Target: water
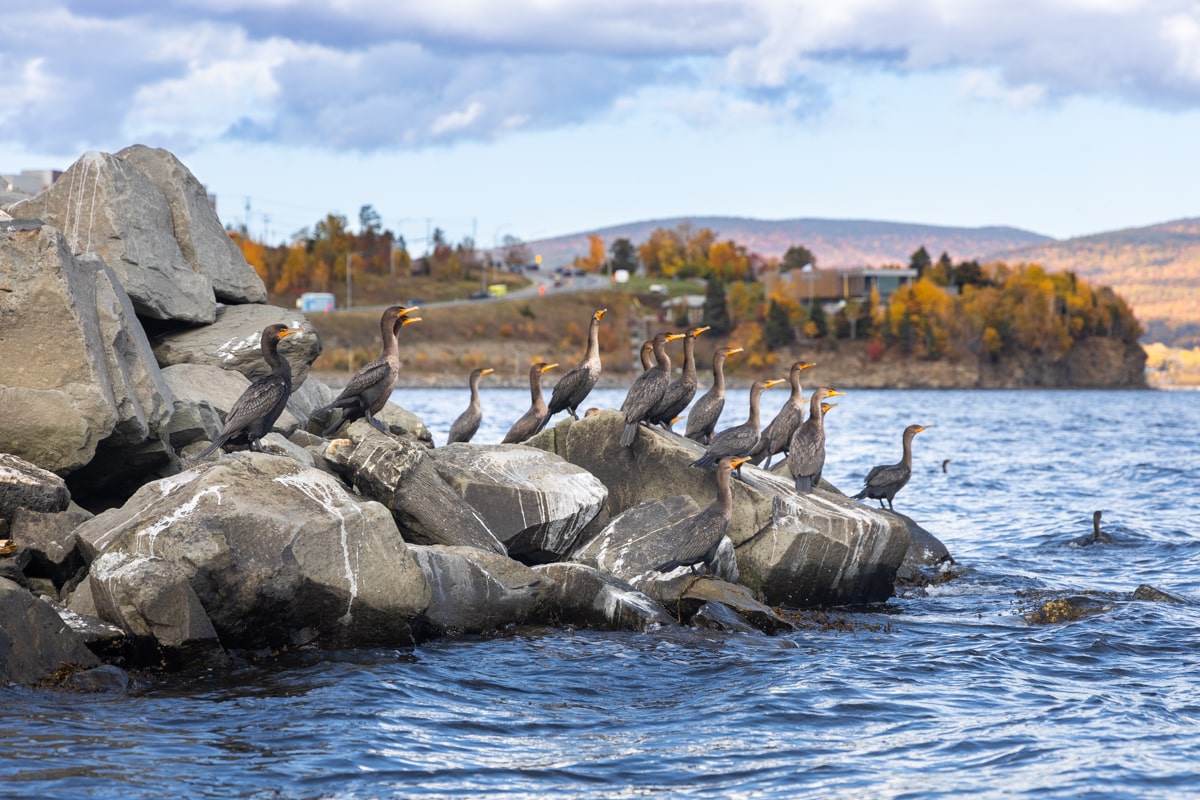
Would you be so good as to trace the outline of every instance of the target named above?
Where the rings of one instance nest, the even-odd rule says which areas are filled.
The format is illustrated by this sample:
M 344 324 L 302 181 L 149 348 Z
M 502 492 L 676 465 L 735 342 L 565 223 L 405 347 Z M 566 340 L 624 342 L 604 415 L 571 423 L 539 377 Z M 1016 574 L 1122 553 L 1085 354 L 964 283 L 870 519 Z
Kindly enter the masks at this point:
M 962 574 L 946 583 L 890 600 L 886 606 L 840 612 L 843 628 L 817 627 L 775 637 L 682 630 L 622 633 L 538 629 L 496 638 L 440 640 L 412 649 L 295 655 L 226 672 L 152 678 L 132 697 L 0 688 L 0 796 L 132 798 L 616 797 L 657 795 L 681 797 L 1183 797 L 1200 791 L 1200 522 L 1195 496 L 1200 483 L 1200 401 L 1188 393 L 851 391 L 827 417 L 829 453 L 825 476 L 848 492 L 856 490 L 869 466 L 898 459 L 900 430 L 911 422 L 938 426 L 916 437 L 914 476 L 896 504 L 941 538 L 959 561 Z M 1030 590 L 1099 592 L 1109 611 L 1072 622 L 1037 627 L 1024 621 Z M 466 390 L 402 390 L 396 399 L 426 419 L 439 443 L 466 401 Z M 529 403 L 527 390 L 484 390 L 481 442 L 497 442 Z M 1096 508 L 1115 544 L 1082 548 L 1067 543 L 1089 529 Z M 1130 601 L 1127 594 L 1143 582 L 1190 600 L 1184 605 Z M 745 391 L 733 392 L 722 426 L 745 417 Z M 600 390 L 588 405 L 618 406 L 623 393 Z M 763 398 L 767 419 L 786 395 L 777 388 Z

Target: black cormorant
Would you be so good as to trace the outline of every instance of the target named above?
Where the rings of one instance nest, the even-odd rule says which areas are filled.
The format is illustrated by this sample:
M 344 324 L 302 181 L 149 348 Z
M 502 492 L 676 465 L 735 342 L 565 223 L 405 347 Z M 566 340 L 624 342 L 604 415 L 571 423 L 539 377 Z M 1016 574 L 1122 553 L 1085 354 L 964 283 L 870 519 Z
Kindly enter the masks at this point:
M 714 350 L 712 365 L 713 383 L 707 392 L 697 399 L 689 414 L 685 433 L 686 437 L 705 445 L 709 443 L 718 420 L 723 410 L 725 401 L 725 386 L 723 370 L 724 364 L 728 356 L 742 351 L 742 347 L 725 347 Z
M 252 382 L 240 395 L 228 412 L 222 429 L 214 441 L 191 460 L 199 460 L 228 443 L 248 445 L 251 450 L 261 450 L 259 440 L 269 432 L 285 407 L 292 390 L 290 363 L 278 353 L 278 342 L 289 336 L 302 333 L 302 329 L 289 327 L 282 324 L 272 324 L 263 330 L 260 343 L 261 351 L 271 371 Z
M 784 382 L 782 379 L 761 379 L 754 382 L 750 391 L 750 405 L 749 416 L 746 422 L 718 432 L 712 439 L 703 456 L 690 465 L 702 468 L 712 467 L 725 456 L 744 457 L 754 450 L 760 437 L 760 420 L 759 407 L 761 395 L 764 390 Z M 740 464 L 737 472 L 740 477 Z
M 589 327 L 587 344 L 583 360 L 566 372 L 556 384 L 552 392 L 547 414 L 540 423 L 539 430 L 544 427 L 552 416 L 562 410 L 567 410 L 574 419 L 579 420 L 577 410 L 594 387 L 601 373 L 601 363 L 598 338 L 599 324 L 607 309 L 598 309 L 592 315 Z
M 747 459 L 727 456 L 719 461 L 716 472 L 717 496 L 709 506 L 671 526 L 671 530 L 680 532 L 681 543 L 678 553 L 671 559 L 659 565 L 654 569 L 666 573 L 681 566 L 689 566 L 694 573 L 696 564 L 710 565 L 727 531 L 732 515 L 732 493 L 729 474 Z
M 643 371 L 650 369 L 655 364 L 654 353 L 654 341 L 652 339 L 644 342 L 640 349 L 639 355 Z
M 816 390 L 810 399 L 809 417 L 796 429 L 789 447 L 787 462 L 798 492 L 807 493 L 817 486 L 820 480 L 825 460 L 825 435 L 823 425 L 823 412 L 822 408 L 827 397 L 843 395 L 844 393 L 827 387 L 823 387 Z
M 750 455 L 750 463 L 757 465 L 765 458 L 766 462 L 762 468 L 769 469 L 774 456 L 781 453 L 786 456 L 793 435 L 797 427 L 802 423 L 804 414 L 804 401 L 801 384 L 801 372 L 816 365 L 810 362 L 798 361 L 793 363 L 789 375 L 791 390 L 789 397 L 775 417 L 763 430 L 758 445 Z
M 447 444 L 462 442 L 469 442 L 478 430 L 482 417 L 478 388 L 480 378 L 493 372 L 493 368 L 480 368 L 472 371 L 469 377 L 470 399 L 468 407 L 453 423 L 450 429 Z
M 380 432 L 387 433 L 387 427 L 374 416 L 389 400 L 399 372 L 399 359 L 397 333 L 401 327 L 420 321 L 419 317 L 406 316 L 419 308 L 396 305 L 384 310 L 380 320 L 382 345 L 381 354 L 358 370 L 334 401 L 313 411 L 311 416 L 316 417 L 332 409 L 339 408 L 344 410 L 341 419 L 334 421 L 324 430 L 322 435 L 328 435 L 345 423 L 363 418 Z
M 658 424 L 670 431 L 675 418 L 683 412 L 695 395 L 697 382 L 694 355 L 695 337 L 710 329 L 709 326 L 691 328 L 686 332 L 684 342 L 684 358 L 681 375 L 670 382 L 659 402 L 647 417 L 649 424 Z
M 628 447 L 635 441 L 638 424 L 647 420 L 647 416 L 661 398 L 670 381 L 671 361 L 665 350 L 665 345 L 669 342 L 683 337 L 683 334 L 660 332 L 654 337 L 652 347 L 657 363 L 645 370 L 634 380 L 621 406 L 621 410 L 625 417 L 625 425 L 619 442 L 623 446 Z
M 874 466 L 867 475 L 863 489 L 853 497 L 857 499 L 869 498 L 878 500 L 881 509 L 886 498 L 889 510 L 893 510 L 893 499 L 900 489 L 904 487 L 911 477 L 912 455 L 912 440 L 915 435 L 934 426 L 915 425 L 905 427 L 902 437 L 902 458 L 897 464 Z
M 501 443 L 521 443 L 538 431 L 539 425 L 548 410 L 541 391 L 541 377 L 544 372 L 557 367 L 557 363 L 548 364 L 544 362 L 537 362 L 531 366 L 529 374 L 531 397 L 531 406 L 512 426 Z

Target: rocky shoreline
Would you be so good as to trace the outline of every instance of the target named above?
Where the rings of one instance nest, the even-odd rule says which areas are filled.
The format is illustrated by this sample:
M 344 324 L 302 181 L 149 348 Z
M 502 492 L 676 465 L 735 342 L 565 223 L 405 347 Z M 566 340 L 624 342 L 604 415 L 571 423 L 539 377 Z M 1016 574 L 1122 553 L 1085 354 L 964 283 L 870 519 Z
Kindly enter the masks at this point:
M 786 476 L 749 467 L 733 483 L 734 513 L 710 569 L 658 571 L 664 553 L 680 547 L 669 523 L 714 501 L 715 475 L 689 466 L 703 448 L 674 434 L 642 427 L 632 447 L 619 447 L 622 416 L 610 410 L 578 421 L 562 419 L 522 445 L 452 445 L 435 449 L 421 419 L 389 403 L 379 415 L 387 433 L 358 420 L 325 439 L 311 413 L 334 398 L 335 388 L 307 370 L 322 349 L 319 337 L 301 314 L 267 305 L 261 282 L 229 242 L 195 177 L 169 152 L 136 146 L 112 155 L 89 152 L 44 194 L 0 210 L 0 582 L 0 683 L 120 690 L 130 687 L 129 670 L 223 668 L 243 655 L 299 648 L 410 647 L 437 636 L 491 633 L 522 625 L 557 625 L 645 631 L 680 625 L 772 634 L 795 628 L 785 610 L 885 602 L 897 585 L 950 560 L 945 548 L 910 519 L 851 500 L 830 486 L 799 496 Z M 279 322 L 304 329 L 279 349 L 292 365 L 294 392 L 260 452 L 231 452 L 197 462 L 189 459 L 216 436 L 237 396 L 266 368 L 257 348 L 261 328 Z

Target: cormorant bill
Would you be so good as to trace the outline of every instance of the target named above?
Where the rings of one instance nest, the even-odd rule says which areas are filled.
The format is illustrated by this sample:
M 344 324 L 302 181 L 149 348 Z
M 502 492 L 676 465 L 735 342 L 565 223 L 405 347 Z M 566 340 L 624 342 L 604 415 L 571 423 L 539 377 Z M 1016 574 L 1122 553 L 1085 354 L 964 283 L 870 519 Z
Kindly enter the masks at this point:
M 599 324 L 607 309 L 598 309 L 593 314 L 589 325 L 588 340 L 583 359 L 564 374 L 554 387 L 547 407 L 549 411 L 543 418 L 539 426 L 539 431 L 545 426 L 553 415 L 563 410 L 567 410 L 574 420 L 579 420 L 577 410 L 594 387 L 601 373 L 602 368 L 598 340 Z
M 674 421 L 688 405 L 695 395 L 697 382 L 694 353 L 695 338 L 711 328 L 709 326 L 691 328 L 686 332 L 684 340 L 684 360 L 681 376 L 670 381 L 661 399 L 647 416 L 647 423 L 658 424 L 670 431 Z
M 762 468 L 769 469 L 774 456 L 781 453 L 786 456 L 794 432 L 803 421 L 804 411 L 804 401 L 800 379 L 802 371 L 816 366 L 813 362 L 799 361 L 793 363 L 789 373 L 791 394 L 773 420 L 763 429 L 758 445 L 750 455 L 751 463 L 757 465 L 765 458 L 766 462 Z
M 656 364 L 647 369 L 636 378 L 628 391 L 621 408 L 625 418 L 625 425 L 620 438 L 620 444 L 625 447 L 632 445 L 636 437 L 638 424 L 647 420 L 647 416 L 662 396 L 670 380 L 671 362 L 665 350 L 665 346 L 668 342 L 683 338 L 684 334 L 661 332 L 654 337 L 652 347 L 656 360 Z
M 286 405 L 292 389 L 290 363 L 278 353 L 278 343 L 288 336 L 303 333 L 302 329 L 274 323 L 263 329 L 260 345 L 264 359 L 271 368 L 270 372 L 252 382 L 242 393 L 230 409 L 220 433 L 207 447 L 190 460 L 201 460 L 218 448 L 230 443 L 248 445 L 251 450 L 261 450 L 259 440 L 269 432 Z
M 726 456 L 719 461 L 716 472 L 717 496 L 710 506 L 670 526 L 672 533 L 680 539 L 679 550 L 674 557 L 654 568 L 658 571 L 667 572 L 682 566 L 688 566 L 693 573 L 697 564 L 711 564 L 726 533 L 732 516 L 732 491 L 730 485 L 730 472 L 740 466 L 748 459 Z
M 482 417 L 478 387 L 480 378 L 493 372 L 493 368 L 482 368 L 471 371 L 469 378 L 470 400 L 467 408 L 453 423 L 449 432 L 447 444 L 469 442 L 478 430 Z
M 332 409 L 339 408 L 344 410 L 341 419 L 334 421 L 321 434 L 327 436 L 342 425 L 356 419 L 364 418 L 380 432 L 388 433 L 386 426 L 374 417 L 387 402 L 395 385 L 399 370 L 399 359 L 397 333 L 403 326 L 421 321 L 421 317 L 408 317 L 418 306 L 408 307 L 397 305 L 384 310 L 380 320 L 380 328 L 382 344 L 381 354 L 358 370 L 334 401 L 312 412 L 311 417 L 316 417 Z
M 547 408 L 541 390 L 541 377 L 544 372 L 557 367 L 557 363 L 548 364 L 544 362 L 537 362 L 531 366 L 529 376 L 531 396 L 531 407 L 512 426 L 501 443 L 519 443 L 524 441 L 534 434 L 539 429 L 539 424 L 547 413 Z
M 902 457 L 899 463 L 891 465 L 874 466 L 869 472 L 865 480 L 864 488 L 853 497 L 857 499 L 869 498 L 878 500 L 881 509 L 886 498 L 889 510 L 893 510 L 893 499 L 900 489 L 904 487 L 911 477 L 912 453 L 912 441 L 915 435 L 934 426 L 915 425 L 905 427 L 902 437 Z
M 783 379 L 759 379 L 753 384 L 750 391 L 750 412 L 747 421 L 717 433 L 712 439 L 703 456 L 690 465 L 695 467 L 706 468 L 710 467 L 726 456 L 745 457 L 757 446 L 760 434 L 760 424 L 759 405 L 762 391 L 784 382 Z M 740 478 L 740 464 L 737 468 Z
M 789 445 L 787 461 L 797 492 L 807 493 L 813 490 L 819 483 L 825 460 L 825 434 L 823 424 L 823 408 L 826 398 L 845 394 L 829 387 L 821 387 L 816 390 L 810 399 L 809 416 L 796 430 Z
M 709 444 L 717 422 L 723 410 L 725 402 L 724 364 L 728 356 L 744 351 L 741 347 L 732 346 L 723 348 L 718 348 L 714 351 L 712 365 L 713 383 L 709 390 L 696 401 L 688 416 L 688 421 L 685 431 L 685 436 L 704 445 Z

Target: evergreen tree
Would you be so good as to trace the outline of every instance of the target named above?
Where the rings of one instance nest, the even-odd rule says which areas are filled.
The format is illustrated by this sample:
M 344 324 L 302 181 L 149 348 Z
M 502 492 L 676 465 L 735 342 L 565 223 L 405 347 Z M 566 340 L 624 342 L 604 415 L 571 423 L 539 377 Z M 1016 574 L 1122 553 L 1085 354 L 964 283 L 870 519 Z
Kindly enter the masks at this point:
M 636 248 L 628 238 L 621 237 L 613 241 L 609 249 L 611 259 L 610 263 L 613 271 L 624 269 L 632 274 L 636 272 L 638 265 Z
M 723 282 L 715 278 L 708 281 L 702 316 L 702 325 L 710 326 L 714 337 L 730 333 L 733 327 L 730 320 L 727 304 L 725 287 Z
M 780 271 L 784 272 L 801 269 L 807 265 L 811 265 L 814 269 L 816 266 L 816 256 L 806 247 L 797 245 L 793 245 L 788 248 L 780 264 Z
M 785 308 L 779 304 L 776 300 L 772 299 L 769 304 L 765 324 L 764 335 L 767 347 L 772 350 L 786 346 L 794 342 L 796 338 L 794 329 L 789 316 Z
M 828 319 L 823 307 L 822 303 L 818 301 L 813 304 L 809 311 L 810 322 L 813 324 L 815 331 L 815 337 L 819 338 L 827 335 L 829 330 L 829 324 Z
M 932 264 L 932 260 L 926 248 L 923 245 L 911 255 L 910 260 L 909 268 L 916 270 L 918 281 L 924 274 L 925 270 L 929 268 Z

